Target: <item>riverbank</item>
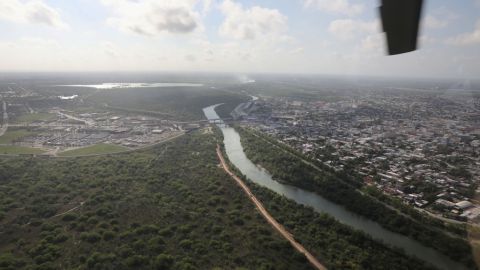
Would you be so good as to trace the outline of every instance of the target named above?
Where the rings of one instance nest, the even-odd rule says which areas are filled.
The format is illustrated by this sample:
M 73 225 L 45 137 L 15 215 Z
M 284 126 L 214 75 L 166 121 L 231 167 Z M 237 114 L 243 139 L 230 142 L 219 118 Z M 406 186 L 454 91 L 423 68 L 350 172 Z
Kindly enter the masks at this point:
M 313 192 L 274 181 L 268 172 L 260 169 L 246 157 L 240 140 L 240 136 L 233 128 L 220 124 L 218 126 L 223 134 L 225 149 L 228 159 L 240 173 L 257 185 L 268 189 L 286 200 L 292 200 L 298 208 L 303 204 L 314 210 L 317 219 L 323 220 L 325 213 L 334 217 L 335 221 L 322 221 L 319 223 L 328 223 L 328 227 L 324 228 L 316 224 L 313 217 L 304 219 L 299 225 L 306 227 L 306 236 L 301 242 L 314 241 L 310 247 L 315 247 L 317 258 L 338 269 L 346 269 L 357 268 L 352 265 L 368 265 L 370 269 L 428 269 L 430 267 L 413 258 L 418 258 L 439 268 L 447 270 L 456 269 L 468 269 L 462 265 L 453 261 L 440 253 L 406 236 L 386 230 L 377 223 L 349 211 L 342 206 L 334 203 Z M 204 113 L 208 119 L 219 119 L 214 109 L 219 105 L 214 105 L 204 108 Z M 296 207 L 293 213 L 285 213 L 283 209 L 279 213 L 283 215 L 293 214 L 299 211 Z M 295 217 L 291 217 L 294 223 L 298 221 Z M 332 235 L 333 238 L 325 238 L 325 235 Z M 334 246 L 330 253 L 323 254 Z M 317 238 L 311 239 L 317 234 Z M 405 256 L 406 252 L 410 257 Z
M 323 265 L 307 250 L 298 242 L 294 238 L 292 234 L 290 233 L 279 223 L 271 216 L 260 201 L 253 194 L 245 183 L 241 179 L 231 172 L 227 165 L 218 144 L 216 151 L 221 164 L 226 173 L 232 177 L 243 190 L 253 203 L 265 219 L 269 223 L 299 252 L 303 254 L 307 259 L 316 269 L 321 270 L 326 270 L 327 268 Z
M 291 232 L 295 235 L 295 239 L 302 243 L 309 251 L 329 268 L 336 269 L 357 269 L 361 264 L 365 269 L 378 270 L 388 269 L 393 270 L 419 270 L 434 269 L 433 267 L 417 258 L 407 256 L 401 249 L 389 247 L 382 242 L 373 239 L 365 233 L 355 229 L 363 226 L 352 227 L 342 224 L 331 216 L 344 220 L 343 216 L 348 218 L 348 214 L 345 210 L 315 195 L 287 185 L 268 180 L 268 172 L 257 168 L 253 163 L 250 167 L 247 160 L 241 160 L 241 156 L 245 157 L 238 148 L 232 146 L 231 135 L 236 134 L 232 128 L 222 128 L 225 140 L 225 150 L 224 156 L 228 156 L 229 166 L 264 204 L 265 208 Z M 362 221 L 365 227 L 373 230 L 382 232 L 382 227 L 376 227 L 375 223 Z M 239 139 L 233 141 L 239 143 Z M 450 270 L 455 268 L 444 268 Z
M 453 260 L 459 262 L 459 266 L 454 264 L 446 269 L 458 269 L 461 264 L 471 268 L 475 266 L 469 244 L 465 239 L 455 238 L 413 221 L 401 215 L 370 198 L 355 191 L 355 189 L 348 185 L 335 173 L 330 172 L 320 173 L 297 158 L 285 153 L 280 149 L 270 145 L 244 130 L 240 129 L 241 141 L 248 158 L 266 168 L 277 179 L 282 179 L 290 184 L 313 192 L 345 207 L 349 210 L 377 222 L 385 229 L 414 239 L 422 243 L 422 245 L 434 248 Z M 386 233 L 388 239 L 381 239 L 388 243 L 402 248 L 412 255 L 421 256 L 431 251 L 412 241 L 406 245 L 405 239 L 401 239 L 392 233 Z M 438 264 L 438 260 L 442 260 L 438 254 L 431 253 L 427 258 L 429 262 Z M 375 232 L 370 232 L 375 236 Z M 376 238 L 380 237 L 377 233 Z
M 424 245 L 432 247 L 454 260 L 460 262 L 468 267 L 474 267 L 474 263 L 471 254 L 471 250 L 467 241 L 456 237 L 454 238 L 411 220 L 386 207 L 380 203 L 357 192 L 349 185 L 344 183 L 345 180 L 335 173 L 329 172 L 320 173 L 310 166 L 304 163 L 298 158 L 285 153 L 280 149 L 268 144 L 255 136 L 242 129 L 238 129 L 241 135 L 241 141 L 247 156 L 253 163 L 261 165 L 274 175 L 274 179 L 282 179 L 290 184 L 316 193 L 334 202 L 339 204 L 356 213 L 373 220 L 379 222 L 381 226 L 393 232 L 399 233 L 416 239 Z M 402 247 L 407 250 L 406 246 Z

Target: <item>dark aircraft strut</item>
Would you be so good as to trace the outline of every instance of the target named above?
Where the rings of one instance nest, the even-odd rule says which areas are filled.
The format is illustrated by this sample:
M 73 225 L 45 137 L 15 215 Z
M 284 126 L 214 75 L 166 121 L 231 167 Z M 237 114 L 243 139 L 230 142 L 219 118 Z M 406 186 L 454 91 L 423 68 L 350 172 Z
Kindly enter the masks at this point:
M 386 38 L 388 47 L 388 55 L 394 55 L 410 52 L 416 50 L 417 46 L 419 27 L 422 9 L 423 0 L 381 0 L 380 13 L 383 29 L 386 34 Z

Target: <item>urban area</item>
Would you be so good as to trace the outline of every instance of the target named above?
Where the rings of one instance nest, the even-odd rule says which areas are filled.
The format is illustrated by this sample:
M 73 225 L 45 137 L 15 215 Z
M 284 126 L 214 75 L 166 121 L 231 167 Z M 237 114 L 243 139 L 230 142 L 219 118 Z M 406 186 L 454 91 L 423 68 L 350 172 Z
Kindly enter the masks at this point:
M 234 116 L 245 125 L 267 134 L 336 170 L 341 170 L 348 167 L 359 173 L 364 185 L 374 185 L 385 193 L 396 197 L 419 210 L 438 217 L 453 220 L 478 222 L 480 213 L 480 203 L 476 197 L 480 172 L 480 108 L 476 98 L 448 93 L 442 96 L 418 91 L 396 91 L 397 92 L 372 91 L 365 95 L 331 101 L 317 101 L 280 97 L 263 97 L 241 105 L 234 111 Z
M 39 95 L 35 92 L 13 83 L 2 86 L 0 93 L 0 102 L 3 116 L 0 123 L 0 154 L 11 154 L 49 156 L 92 155 L 133 150 L 159 143 L 176 137 L 189 131 L 199 128 L 202 123 L 178 122 L 162 119 L 162 117 L 148 116 L 125 110 L 117 110 L 106 107 L 102 108 L 82 106 L 83 100 L 78 95 L 64 96 L 47 96 Z

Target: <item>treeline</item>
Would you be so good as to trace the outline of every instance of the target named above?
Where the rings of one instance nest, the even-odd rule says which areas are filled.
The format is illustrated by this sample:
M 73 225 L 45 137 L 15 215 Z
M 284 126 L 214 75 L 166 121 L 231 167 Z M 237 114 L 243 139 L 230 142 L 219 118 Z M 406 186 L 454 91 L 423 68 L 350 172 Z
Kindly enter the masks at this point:
M 215 136 L 198 131 L 151 149 L 113 156 L 64 159 L 0 158 L 0 269 L 268 269 L 312 269 L 308 262 L 266 223 L 231 179 L 219 168 L 215 148 L 217 141 Z
M 437 229 L 432 229 L 429 224 L 423 224 L 396 212 L 371 197 L 363 195 L 355 189 L 355 183 L 360 183 L 344 173 L 336 173 L 331 170 L 325 170 L 322 174 L 296 156 L 287 153 L 282 149 L 271 144 L 255 135 L 250 131 L 236 127 L 241 135 L 241 140 L 246 154 L 252 161 L 265 167 L 272 175 L 274 179 L 308 190 L 313 191 L 328 199 L 345 207 L 351 211 L 375 221 L 387 229 L 413 238 L 426 245 L 434 248 L 449 257 L 471 268 L 475 268 L 470 245 L 466 240 L 459 237 L 451 237 Z
M 151 113 L 157 116 L 166 115 L 169 120 L 172 115 L 176 120 L 182 120 L 186 121 L 195 120 L 204 120 L 203 108 L 214 104 L 225 103 L 224 108 L 219 116 L 224 117 L 240 103 L 250 100 L 248 96 L 231 91 L 226 91 L 203 86 L 201 87 L 173 87 L 151 88 L 119 89 L 115 89 L 115 91 L 101 91 L 89 97 L 90 101 L 102 106 L 106 103 L 110 106 L 116 109 L 120 108 L 134 112 L 139 112 L 152 111 L 161 113 Z M 224 114 L 223 110 L 229 112 Z
M 253 183 L 228 160 L 223 143 L 219 142 L 224 156 L 231 170 L 245 182 L 277 221 L 286 227 L 289 232 L 329 269 L 412 269 L 437 269 L 416 258 L 408 257 L 403 250 L 388 247 L 372 239 L 369 235 L 342 224 L 329 215 L 317 213 L 314 209 L 297 203 L 268 189 Z M 219 128 L 214 128 L 217 137 L 222 138 Z
M 346 165 L 344 171 L 337 172 L 332 168 L 327 166 L 318 160 L 314 160 L 301 152 L 296 150 L 272 137 L 272 136 L 255 131 L 251 129 L 245 129 L 239 126 L 235 127 L 241 132 L 246 132 L 252 135 L 257 136 L 271 144 L 297 157 L 308 161 L 321 170 L 323 175 L 334 175 L 341 180 L 354 188 L 358 189 L 376 199 L 395 208 L 399 211 L 411 217 L 415 220 L 424 225 L 438 228 L 465 238 L 467 235 L 466 225 L 447 223 L 419 212 L 410 206 L 393 197 L 384 194 L 376 188 L 372 186 L 368 187 L 363 185 L 362 176 L 347 166 Z
M 391 206 L 405 214 L 411 217 L 415 220 L 425 225 L 434 227 L 457 235 L 461 237 L 467 237 L 467 231 L 465 225 L 444 222 L 440 220 L 421 213 L 410 206 L 393 197 L 385 195 L 379 190 L 373 186 L 367 187 L 362 184 L 363 183 L 362 176 L 357 173 L 350 164 L 346 163 L 343 171 L 337 172 L 332 168 L 327 166 L 318 160 L 315 160 L 299 151 L 296 150 L 286 144 L 279 141 L 272 136 L 249 129 L 243 129 L 239 125 L 236 128 L 260 137 L 264 140 L 276 146 L 285 151 L 305 160 L 307 160 L 322 170 L 323 174 L 335 173 L 341 180 L 355 188 L 359 189 L 364 192 L 382 202 Z M 474 189 L 475 185 L 471 185 L 471 189 Z M 328 144 L 327 148 L 333 147 Z M 322 151 L 330 151 L 325 149 Z
M 386 195 L 380 190 L 373 186 L 362 186 L 362 191 L 389 205 L 393 206 L 396 209 L 409 216 L 413 219 L 422 224 L 429 227 L 432 226 L 456 235 L 463 238 L 467 238 L 468 236 L 466 225 L 461 224 L 444 222 L 440 220 L 421 213 L 410 206 L 404 203 L 398 199 L 390 196 Z
M 382 244 L 374 240 L 366 234 L 340 223 L 327 214 L 320 214 L 313 209 L 296 203 L 265 188 L 251 183 L 248 184 L 252 190 L 270 212 L 280 222 L 308 249 L 316 255 L 322 262 L 326 262 L 328 269 L 389 269 L 393 270 L 410 269 L 435 269 L 433 266 L 429 265 L 418 259 L 409 257 L 401 250 L 391 248 L 387 248 Z
M 236 129 L 257 136 L 271 144 L 297 157 L 308 161 L 321 170 L 323 175 L 334 175 L 337 179 L 341 179 L 345 183 L 354 188 L 358 189 L 379 201 L 380 201 L 393 207 L 397 210 L 426 226 L 433 227 L 455 234 L 461 237 L 467 237 L 467 231 L 465 225 L 444 222 L 440 220 L 419 212 L 410 206 L 393 197 L 384 194 L 374 186 L 364 186 L 360 175 L 349 166 L 345 166 L 344 171 L 337 172 L 332 168 L 327 166 L 318 160 L 314 160 L 308 156 L 298 151 L 270 136 L 251 129 L 245 129 L 237 125 Z

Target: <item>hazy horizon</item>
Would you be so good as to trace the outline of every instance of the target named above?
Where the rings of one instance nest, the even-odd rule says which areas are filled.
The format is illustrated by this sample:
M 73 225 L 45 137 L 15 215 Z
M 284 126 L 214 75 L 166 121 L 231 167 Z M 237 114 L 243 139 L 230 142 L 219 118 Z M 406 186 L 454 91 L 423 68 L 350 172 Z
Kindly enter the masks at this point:
M 216 71 L 117 71 L 4 71 L 0 70 L 0 80 L 19 79 L 32 79 L 36 78 L 45 79 L 75 79 L 101 83 L 125 83 L 182 82 L 195 82 L 199 79 L 231 78 L 242 82 L 242 78 L 255 79 L 271 79 L 314 79 L 318 80 L 331 79 L 342 81 L 378 81 L 405 82 L 412 81 L 437 83 L 467 84 L 470 88 L 480 86 L 480 78 L 450 77 L 418 76 L 404 76 L 356 74 L 338 74 L 316 73 L 259 72 L 253 73 L 244 72 Z
M 164 1 L 94 0 L 70 1 L 46 0 L 11 0 L 0 3 L 0 30 L 3 34 L 0 40 L 0 71 L 5 72 L 220 72 L 243 74 L 255 73 L 397 77 L 452 78 L 480 78 L 480 22 L 478 16 L 480 5 L 478 0 L 455 2 L 445 0 L 426 1 L 420 33 L 420 50 L 411 53 L 394 56 L 386 56 L 383 34 L 380 30 L 377 8 L 379 1 L 341 0 L 330 1 L 320 0 L 273 1 L 193 0 Z

